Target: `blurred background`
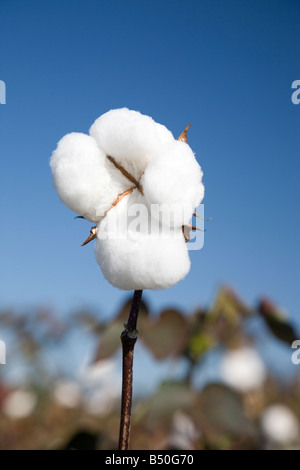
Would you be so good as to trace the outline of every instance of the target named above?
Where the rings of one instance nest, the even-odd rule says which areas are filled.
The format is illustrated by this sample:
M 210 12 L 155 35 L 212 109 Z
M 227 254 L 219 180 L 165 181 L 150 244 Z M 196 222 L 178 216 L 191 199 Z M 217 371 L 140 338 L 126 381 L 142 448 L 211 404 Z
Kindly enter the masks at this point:
M 300 105 L 292 104 L 292 82 L 300 79 L 298 50 L 300 6 L 297 0 L 267 2 L 240 0 L 136 0 L 27 2 L 0 0 L 0 79 L 6 83 L 6 105 L 0 105 L 1 196 L 0 200 L 1 228 L 0 340 L 5 342 L 0 367 L 0 449 L 116 448 L 118 435 L 121 359 L 119 336 L 128 313 L 130 294 L 114 289 L 105 281 L 94 257 L 92 244 L 80 246 L 89 233 L 90 223 L 78 219 L 60 202 L 52 185 L 49 159 L 62 135 L 73 131 L 86 133 L 96 118 L 110 109 L 125 106 L 151 116 L 178 136 L 190 120 L 189 142 L 204 172 L 206 217 L 213 217 L 206 225 L 204 248 L 190 252 L 192 267 L 186 279 L 169 290 L 144 292 L 135 359 L 133 424 L 131 449 L 169 449 L 298 448 L 300 444 L 299 368 L 296 349 L 291 348 L 292 342 L 300 337 L 299 296 L 300 226 L 296 206 L 299 196 Z

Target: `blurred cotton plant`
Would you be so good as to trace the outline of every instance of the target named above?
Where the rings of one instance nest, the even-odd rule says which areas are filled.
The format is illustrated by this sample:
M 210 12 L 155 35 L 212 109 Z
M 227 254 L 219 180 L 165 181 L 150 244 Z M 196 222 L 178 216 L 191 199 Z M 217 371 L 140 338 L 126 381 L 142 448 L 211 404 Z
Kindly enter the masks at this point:
M 81 390 L 79 386 L 75 381 L 71 380 L 63 379 L 59 379 L 55 384 L 53 392 L 53 397 L 57 404 L 65 408 L 76 408 L 80 406 L 81 400 Z
M 184 450 L 191 450 L 195 449 L 195 443 L 198 437 L 199 437 L 195 425 L 190 416 L 186 415 L 181 411 L 175 411 L 172 421 L 171 433 L 169 437 L 169 448 L 173 449 Z
M 143 289 L 161 289 L 171 287 L 184 278 L 190 270 L 190 261 L 186 244 L 190 239 L 190 232 L 198 228 L 189 223 L 204 195 L 204 187 L 202 183 L 202 171 L 187 143 L 187 127 L 176 140 L 167 128 L 141 113 L 124 108 L 110 111 L 98 118 L 90 128 L 89 134 L 71 133 L 62 138 L 52 155 L 50 163 L 55 187 L 61 200 L 81 217 L 95 223 L 83 245 L 96 239 L 95 250 L 96 258 L 106 279 L 117 288 L 135 291 L 129 318 L 121 337 L 123 349 L 123 370 L 122 399 L 119 449 L 128 449 L 129 442 L 132 390 L 133 351 L 137 336 L 137 319 Z
M 121 383 L 120 376 L 118 373 L 118 365 L 115 358 L 110 358 L 110 359 L 99 361 L 94 364 L 83 371 L 82 372 L 81 379 L 84 385 L 85 393 L 85 408 L 88 413 L 92 415 L 106 415 L 110 413 L 120 398 L 120 389 Z
M 145 356 L 139 360 L 144 388 L 133 408 L 134 417 L 131 441 L 131 449 L 297 449 L 300 445 L 299 422 L 300 411 L 299 394 L 300 387 L 299 369 L 292 364 L 290 344 L 300 336 L 292 324 L 278 317 L 276 304 L 262 300 L 250 308 L 232 289 L 222 287 L 211 305 L 188 312 L 172 309 L 160 311 L 153 318 L 145 301 L 141 304 L 139 316 L 140 343 L 157 362 L 157 367 L 162 373 L 160 383 L 153 391 L 153 382 L 158 381 L 148 369 L 149 359 Z M 121 380 L 119 354 L 121 328 L 127 320 L 131 302 L 126 300 L 110 321 L 103 321 L 97 312 L 86 310 L 80 311 L 58 323 L 56 315 L 49 311 L 18 312 L 9 310 L 0 310 L 0 329 L 4 336 L 16 339 L 10 355 L 9 369 L 14 371 L 13 375 L 3 366 L 0 384 L 0 449 L 115 449 L 117 445 L 116 429 L 118 417 Z M 78 349 L 78 336 L 85 328 L 89 336 L 81 336 L 82 348 L 88 340 L 94 347 L 75 370 L 70 370 L 69 359 L 64 363 L 71 340 Z M 273 368 L 268 360 L 269 355 L 266 347 L 262 347 L 262 342 L 272 344 L 272 354 L 280 346 L 279 353 L 274 353 L 273 360 L 279 367 Z M 182 366 L 174 376 L 167 371 L 171 360 Z M 80 442 L 77 437 L 96 436 L 96 442 Z M 205 374 L 212 368 L 217 374 Z
M 291 444 L 295 442 L 299 437 L 299 423 L 297 418 L 290 408 L 283 404 L 278 403 L 271 405 L 265 409 L 261 418 L 261 427 L 269 447 L 278 445 Z
M 34 391 L 18 389 L 11 392 L 5 399 L 2 405 L 2 410 L 5 415 L 11 419 L 22 419 L 26 418 L 32 414 L 37 404 L 38 399 L 36 394 Z
M 221 370 L 221 376 L 225 383 L 240 392 L 247 392 L 262 386 L 266 378 L 266 370 L 263 362 L 256 350 L 250 347 L 243 347 L 236 349 L 227 351 L 222 358 L 220 366 Z
M 56 381 L 53 390 L 53 399 L 58 405 L 64 408 L 77 408 L 81 406 L 90 414 L 95 415 L 105 415 L 110 413 L 120 396 L 120 378 L 117 372 L 118 366 L 116 359 L 107 359 L 95 363 L 91 365 L 84 364 L 80 369 L 74 380 L 61 378 Z

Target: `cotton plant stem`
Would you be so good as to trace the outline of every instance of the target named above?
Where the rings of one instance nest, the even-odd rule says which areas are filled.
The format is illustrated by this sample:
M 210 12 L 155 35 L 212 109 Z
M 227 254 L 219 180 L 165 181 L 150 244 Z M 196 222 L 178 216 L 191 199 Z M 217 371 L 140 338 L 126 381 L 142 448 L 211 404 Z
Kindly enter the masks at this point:
M 134 293 L 130 312 L 127 324 L 125 326 L 125 330 L 122 332 L 121 337 L 123 360 L 122 367 L 123 370 L 122 375 L 122 387 L 121 410 L 119 444 L 118 450 L 128 450 L 129 445 L 131 418 L 132 392 L 133 370 L 133 364 L 134 348 L 137 338 L 138 333 L 136 328 L 138 316 L 143 290 L 136 290 Z

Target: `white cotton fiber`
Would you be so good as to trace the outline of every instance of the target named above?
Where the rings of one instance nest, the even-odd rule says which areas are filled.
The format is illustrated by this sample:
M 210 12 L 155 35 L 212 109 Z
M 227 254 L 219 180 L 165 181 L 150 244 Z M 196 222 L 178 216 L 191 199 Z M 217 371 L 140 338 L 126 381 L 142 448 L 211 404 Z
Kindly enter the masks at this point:
M 299 441 L 299 423 L 297 415 L 288 407 L 282 403 L 276 403 L 267 407 L 263 412 L 261 418 L 261 424 L 262 430 L 265 436 L 271 443 L 280 444 L 286 444 Z M 292 446 L 289 448 L 297 448 Z
M 111 156 L 138 180 L 153 156 L 160 148 L 163 144 L 174 140 L 172 133 L 164 126 L 155 122 L 152 118 L 135 111 L 125 108 L 109 111 L 98 118 L 90 128 L 90 135 L 96 139 L 99 146 L 106 154 Z
M 141 195 L 136 189 L 132 194 L 122 200 L 116 207 L 112 209 L 98 225 L 98 235 L 95 248 L 96 259 L 106 279 L 114 286 L 125 290 L 148 289 L 161 289 L 171 287 L 185 277 L 190 268 L 190 261 L 181 229 L 167 231 L 165 227 L 163 233 L 159 233 L 159 228 L 156 223 L 152 230 L 150 215 Z M 134 216 L 136 206 L 142 212 L 142 216 Z M 115 228 L 119 224 L 120 232 Z
M 230 386 L 241 392 L 246 392 L 261 387 L 266 379 L 266 372 L 264 364 L 257 351 L 249 346 L 241 348 L 227 351 L 222 358 L 220 365 L 220 373 L 223 380 Z
M 195 209 L 204 197 L 204 187 L 202 183 L 202 172 L 191 149 L 186 143 L 176 141 L 170 131 L 164 126 L 155 122 L 152 118 L 124 108 L 110 111 L 98 118 L 90 128 L 90 135 L 75 133 L 69 134 L 61 139 L 50 160 L 54 184 L 60 199 L 71 209 L 92 222 L 97 222 L 97 237 L 95 247 L 95 255 L 105 277 L 115 287 L 125 290 L 150 289 L 161 289 L 171 287 L 184 278 L 190 269 L 190 262 L 184 236 L 182 232 L 182 226 L 188 223 Z M 122 167 L 129 173 L 126 178 L 122 172 Z M 118 197 L 130 189 L 131 192 L 121 198 Z M 119 165 L 119 169 L 114 165 L 109 156 Z
M 119 194 L 128 189 L 128 181 L 107 159 L 105 154 L 98 146 L 95 139 L 87 135 L 79 133 L 72 133 L 63 137 L 59 142 L 57 148 L 53 153 L 50 162 L 55 187 L 60 198 L 69 208 L 77 213 L 82 215 L 87 219 L 94 222 L 99 221 L 115 200 Z
M 204 195 L 204 187 L 202 183 L 202 172 L 191 149 L 185 142 L 174 141 L 164 145 L 149 164 L 142 177 L 141 182 L 146 200 L 149 205 L 159 205 L 158 210 L 161 213 L 162 223 L 166 224 L 170 224 L 176 227 L 186 224 L 190 219 L 195 209 L 203 199 Z M 157 217 L 155 211 L 152 216 Z M 157 212 L 157 207 L 153 207 Z

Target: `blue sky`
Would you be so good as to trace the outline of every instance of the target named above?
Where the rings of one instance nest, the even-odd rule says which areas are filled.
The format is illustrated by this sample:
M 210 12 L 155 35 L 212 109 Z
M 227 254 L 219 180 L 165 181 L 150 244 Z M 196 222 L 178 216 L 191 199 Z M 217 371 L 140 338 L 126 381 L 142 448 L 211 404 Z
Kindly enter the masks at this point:
M 126 295 L 110 286 L 104 279 L 94 257 L 92 244 L 82 248 L 81 244 L 89 232 L 90 223 L 74 219 L 74 214 L 60 202 L 52 185 L 49 158 L 59 139 L 69 131 L 86 132 L 97 117 L 110 109 L 125 106 L 149 115 L 166 126 L 177 136 L 191 120 L 189 141 L 203 169 L 206 189 L 205 214 L 213 217 L 205 234 L 205 245 L 201 251 L 191 252 L 192 268 L 186 279 L 171 289 L 144 293 L 154 312 L 165 306 L 176 305 L 187 310 L 211 302 L 219 285 L 230 284 L 249 302 L 255 302 L 260 295 L 266 294 L 287 310 L 296 322 L 299 305 L 300 226 L 298 213 L 300 156 L 300 107 L 291 103 L 292 82 L 300 78 L 299 46 L 300 40 L 300 2 L 295 0 L 265 2 L 240 0 L 161 0 L 53 1 L 49 2 L 0 0 L 0 79 L 5 81 L 7 89 L 6 105 L 0 105 L 1 262 L 0 307 L 28 308 L 45 304 L 64 314 L 81 306 L 89 306 L 108 316 L 114 313 Z

